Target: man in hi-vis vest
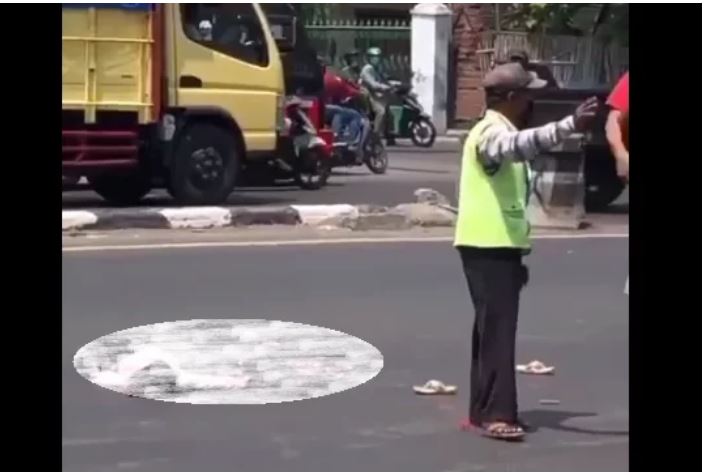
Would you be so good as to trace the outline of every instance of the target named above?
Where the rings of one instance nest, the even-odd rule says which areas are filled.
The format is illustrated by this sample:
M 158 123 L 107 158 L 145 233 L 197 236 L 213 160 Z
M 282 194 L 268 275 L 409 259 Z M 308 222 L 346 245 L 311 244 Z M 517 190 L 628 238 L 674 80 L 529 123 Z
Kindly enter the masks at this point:
M 515 345 L 520 291 L 528 281 L 528 270 L 522 263 L 522 256 L 530 251 L 529 226 L 526 214 L 529 193 L 527 161 L 557 145 L 574 132 L 586 130 L 597 111 L 598 101 L 594 97 L 580 105 L 574 115 L 538 128 L 519 130 L 525 122 L 525 114 L 532 101 L 532 90 L 544 87 L 546 82 L 529 73 L 518 62 L 497 66 L 482 80 L 486 95 L 487 109 L 485 115 L 471 130 L 464 144 L 459 196 L 459 207 L 454 246 L 459 250 L 475 313 L 472 346 L 471 386 L 469 423 L 484 435 L 501 439 L 521 439 L 524 435 L 523 425 L 518 418 L 515 373 Z

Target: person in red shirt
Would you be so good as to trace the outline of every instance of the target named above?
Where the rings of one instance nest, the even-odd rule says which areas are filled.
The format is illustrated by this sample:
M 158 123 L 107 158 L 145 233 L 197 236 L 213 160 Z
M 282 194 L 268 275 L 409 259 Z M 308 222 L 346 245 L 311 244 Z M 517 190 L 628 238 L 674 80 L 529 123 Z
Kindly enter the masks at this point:
M 606 127 L 606 135 L 611 149 L 616 161 L 618 175 L 628 182 L 629 178 L 629 73 L 627 72 L 620 79 L 608 99 L 607 104 L 611 109 L 608 116 Z M 629 295 L 629 277 L 627 277 L 624 293 Z
M 362 124 L 362 116 L 355 110 L 344 105 L 354 99 L 360 94 L 360 89 L 356 85 L 334 72 L 330 68 L 326 67 L 324 77 L 324 93 L 326 106 L 326 117 L 332 117 L 332 122 L 331 126 L 338 140 L 342 140 L 352 144 L 357 143 Z
M 629 74 L 627 71 L 618 82 L 608 99 L 607 104 L 611 109 L 608 116 L 606 127 L 606 136 L 616 162 L 618 175 L 627 181 L 629 178 Z

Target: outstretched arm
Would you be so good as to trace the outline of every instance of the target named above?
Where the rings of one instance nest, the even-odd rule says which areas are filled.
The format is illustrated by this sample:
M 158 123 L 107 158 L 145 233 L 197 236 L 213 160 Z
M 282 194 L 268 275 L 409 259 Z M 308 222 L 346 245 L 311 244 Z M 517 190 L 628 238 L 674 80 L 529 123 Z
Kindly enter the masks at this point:
M 485 169 L 491 174 L 497 171 L 503 162 L 507 160 L 516 161 L 525 161 L 532 160 L 538 154 L 549 150 L 557 145 L 573 133 L 576 129 L 574 116 L 570 116 L 560 121 L 550 123 L 544 126 L 520 131 L 510 131 L 500 125 L 491 125 L 480 133 L 478 146 L 479 158 Z
M 593 97 L 582 103 L 576 110 L 574 114 L 556 122 L 552 122 L 544 126 L 518 131 L 512 131 L 500 125 L 489 125 L 486 130 L 481 131 L 478 146 L 479 158 L 488 174 L 493 174 L 499 169 L 503 161 L 507 160 L 518 161 L 528 161 L 536 157 L 539 153 L 548 151 L 563 141 L 575 132 L 585 130 L 594 118 L 599 105 L 597 99 Z

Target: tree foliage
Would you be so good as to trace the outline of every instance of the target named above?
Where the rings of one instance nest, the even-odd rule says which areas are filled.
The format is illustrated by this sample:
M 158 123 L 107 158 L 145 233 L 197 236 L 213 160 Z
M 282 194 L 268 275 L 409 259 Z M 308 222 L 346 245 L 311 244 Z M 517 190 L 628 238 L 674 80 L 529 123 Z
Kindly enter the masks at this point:
M 559 3 L 546 4 L 540 3 L 524 4 L 517 4 L 504 4 L 500 12 L 502 29 L 516 31 L 540 32 L 550 34 L 558 34 L 582 36 L 591 35 L 599 37 L 609 41 L 615 41 L 628 46 L 628 28 L 629 8 L 628 4 L 592 4 Z

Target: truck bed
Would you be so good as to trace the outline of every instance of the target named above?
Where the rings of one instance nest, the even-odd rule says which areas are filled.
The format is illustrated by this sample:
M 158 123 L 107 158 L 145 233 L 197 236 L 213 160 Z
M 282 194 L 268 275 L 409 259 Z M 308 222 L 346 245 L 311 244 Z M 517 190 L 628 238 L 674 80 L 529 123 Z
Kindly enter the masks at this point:
M 87 124 L 95 123 L 101 111 L 116 111 L 136 113 L 138 123 L 147 123 L 156 120 L 160 82 L 155 74 L 155 56 L 160 54 L 155 43 L 160 26 L 156 14 L 157 10 L 150 4 L 62 4 L 62 106 L 64 110 L 82 111 Z

